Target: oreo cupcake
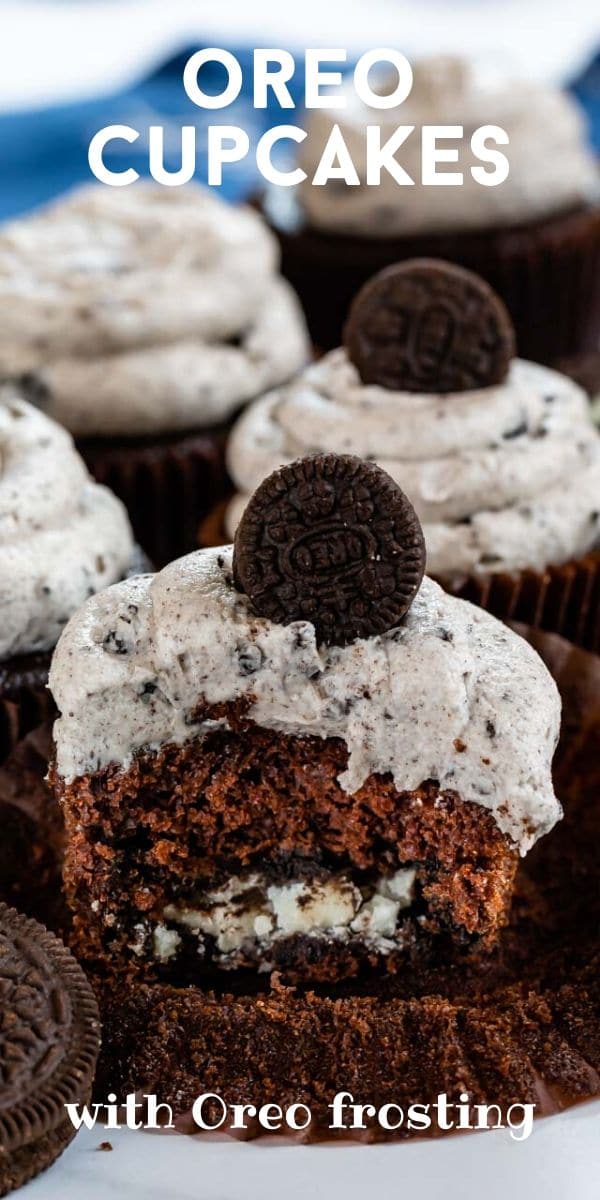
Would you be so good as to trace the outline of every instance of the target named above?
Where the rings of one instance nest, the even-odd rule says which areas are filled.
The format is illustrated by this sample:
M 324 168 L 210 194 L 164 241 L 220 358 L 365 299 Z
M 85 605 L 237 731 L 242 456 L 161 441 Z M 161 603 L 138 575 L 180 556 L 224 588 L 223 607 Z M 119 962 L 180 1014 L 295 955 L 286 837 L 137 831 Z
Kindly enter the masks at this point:
M 402 107 L 389 110 L 367 109 L 348 85 L 344 111 L 315 110 L 308 115 L 307 135 L 299 153 L 308 179 L 298 187 L 299 199 L 290 198 L 290 189 L 273 189 L 264 201 L 264 210 L 281 243 L 283 269 L 302 299 L 315 343 L 327 349 L 338 345 L 351 299 L 369 276 L 390 263 L 421 255 L 441 257 L 477 271 L 501 294 L 516 327 L 518 350 L 525 357 L 544 362 L 596 346 L 600 332 L 600 207 L 598 203 L 598 169 L 586 139 L 582 116 L 574 101 L 554 89 L 530 81 L 496 78 L 458 59 L 440 57 L 415 64 L 413 89 Z M 337 179 L 315 188 L 311 182 L 334 121 L 339 125 L 361 181 L 365 178 L 365 126 L 381 125 L 383 142 L 400 123 L 416 127 L 397 155 L 415 185 L 401 187 L 385 172 L 378 186 L 349 186 Z M 462 125 L 464 133 L 455 170 L 464 172 L 460 189 L 421 185 L 421 126 L 440 123 Z M 508 133 L 509 176 L 499 187 L 484 187 L 473 180 L 469 169 L 477 162 L 469 148 L 473 130 L 488 123 L 502 127 Z
M 248 210 L 231 208 L 198 186 L 171 190 L 141 182 L 123 191 L 100 186 L 81 189 L 42 212 L 7 225 L 0 237 L 0 294 L 4 316 L 0 337 L 0 378 L 15 380 L 22 394 L 71 431 L 95 478 L 108 484 L 127 506 L 138 541 L 156 562 L 163 562 L 191 547 L 197 518 L 225 492 L 224 443 L 231 416 L 248 400 L 292 376 L 307 358 L 308 342 L 300 308 L 288 284 L 279 277 L 277 245 L 258 215 Z
M 51 654 L 65 624 L 78 607 L 95 592 L 147 566 L 135 546 L 127 515 L 120 501 L 90 478 L 67 432 L 25 401 L 8 384 L 0 392 L 0 810 L 2 822 L 2 845 L 0 851 L 0 896 L 26 906 L 28 893 L 55 879 L 62 835 L 62 822 L 43 785 L 50 743 L 41 728 L 53 709 L 47 685 Z
M 430 1133 L 448 1133 L 448 1112 L 470 1113 L 470 1128 L 509 1122 L 515 1098 L 545 1115 L 600 1093 L 600 961 L 598 937 L 600 659 L 552 635 L 514 631 L 423 577 L 423 539 L 413 510 L 391 478 L 374 465 L 349 456 L 321 455 L 284 467 L 263 483 L 248 504 L 234 544 L 192 554 L 143 579 L 115 586 L 86 603 L 62 633 L 50 679 L 59 709 L 53 776 L 67 817 L 66 881 L 75 946 L 91 971 L 104 1027 L 97 1096 L 151 1093 L 172 1106 L 176 1127 L 193 1133 L 199 1121 L 197 1097 L 210 1093 L 202 1112 L 207 1125 L 229 1129 L 233 1105 L 309 1106 L 301 1137 L 401 1138 L 423 1135 L 423 1127 L 383 1118 L 425 1104 L 432 1115 Z M 331 1100 L 339 1091 L 367 1107 L 332 1130 Z M 235 1135 L 256 1136 L 265 1128 L 252 1116 Z
M 345 346 L 329 353 L 287 386 L 254 403 L 235 426 L 228 448 L 228 464 L 237 492 L 224 513 L 217 511 L 203 529 L 204 542 L 214 544 L 232 536 L 253 488 L 277 466 L 310 452 L 338 450 L 377 461 L 405 488 L 424 526 L 430 574 L 448 588 L 503 617 L 519 619 L 593 647 L 599 638 L 600 435 L 593 425 L 586 395 L 573 381 L 547 367 L 513 357 L 513 333 L 504 307 L 483 281 L 457 267 L 430 260 L 417 260 L 381 272 L 356 297 L 346 330 Z
M 55 726 L 56 760 L 52 775 L 67 818 L 65 880 L 78 955 L 101 976 L 184 987 L 233 973 L 234 979 L 280 972 L 291 982 L 336 981 L 372 970 L 392 974 L 435 947 L 480 948 L 494 942 L 507 917 L 518 860 L 561 816 L 550 773 L 560 720 L 560 699 L 551 677 L 529 645 L 491 616 L 423 578 L 425 551 L 420 524 L 408 500 L 387 473 L 356 457 L 331 454 L 300 460 L 265 479 L 252 498 L 237 531 L 235 545 L 198 552 L 168 565 L 162 572 L 111 588 L 82 607 L 63 633 L 52 663 L 51 688 L 61 715 Z

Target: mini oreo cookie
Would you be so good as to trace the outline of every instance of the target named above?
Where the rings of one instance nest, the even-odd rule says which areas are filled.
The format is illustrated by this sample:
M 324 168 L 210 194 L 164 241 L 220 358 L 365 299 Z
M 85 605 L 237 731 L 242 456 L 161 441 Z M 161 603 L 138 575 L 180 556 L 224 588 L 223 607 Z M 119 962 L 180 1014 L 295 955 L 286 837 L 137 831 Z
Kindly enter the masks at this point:
M 515 352 L 515 335 L 509 315 L 503 303 L 490 287 L 474 273 L 444 261 L 424 258 L 411 260 L 384 269 L 365 284 L 352 303 L 344 332 L 344 340 L 349 358 L 357 368 L 363 382 L 398 391 L 437 393 L 459 392 L 488 387 L 503 381 Z
M 99 1019 L 95 997 L 79 965 L 61 941 L 37 922 L 0 903 L 0 1197 L 22 1185 L 49 1166 L 58 1157 L 75 1135 L 75 1129 L 65 1109 L 65 1103 L 88 1103 L 99 1047 Z
M 339 645 L 385 632 L 398 624 L 409 608 L 420 585 L 425 567 L 425 547 L 421 526 L 411 503 L 390 476 L 376 465 L 353 456 L 322 454 L 297 461 L 274 472 L 258 487 L 248 504 L 236 532 L 233 565 L 236 586 L 248 595 L 257 614 L 281 624 L 305 620 L 313 623 L 320 642 Z

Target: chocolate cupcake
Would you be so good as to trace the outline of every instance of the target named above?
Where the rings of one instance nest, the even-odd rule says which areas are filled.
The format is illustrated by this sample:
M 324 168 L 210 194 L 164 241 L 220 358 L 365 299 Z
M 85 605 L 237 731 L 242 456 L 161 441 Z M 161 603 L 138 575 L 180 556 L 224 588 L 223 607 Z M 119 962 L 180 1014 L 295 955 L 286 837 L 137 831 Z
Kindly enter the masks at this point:
M 258 216 L 247 209 L 233 209 L 199 187 L 168 189 L 141 182 L 123 192 L 101 186 L 82 189 L 41 213 L 12 223 L 0 235 L 0 291 L 5 316 L 0 334 L 0 378 L 16 380 L 24 395 L 71 431 L 95 478 L 111 487 L 127 506 L 137 539 L 155 562 L 163 562 L 193 547 L 196 521 L 225 491 L 224 442 L 230 418 L 249 399 L 292 376 L 307 358 L 308 343 L 300 308 L 288 284 L 277 275 L 277 245 Z
M 43 735 L 32 744 L 25 737 L 51 717 L 54 711 L 47 685 L 51 653 L 69 616 L 93 593 L 148 566 L 135 544 L 125 509 L 117 498 L 90 478 L 69 434 L 6 386 L 0 390 L 0 809 L 2 813 L 3 847 L 0 857 L 0 898 L 19 899 L 20 907 L 27 908 L 27 891 L 38 890 L 44 880 L 56 880 L 62 845 L 62 824 L 49 792 L 41 787 L 47 764 Z
M 228 447 L 228 467 L 238 492 L 226 509 L 217 511 L 202 533 L 216 545 L 232 536 L 252 490 L 276 467 L 312 451 L 350 452 L 380 463 L 405 490 L 424 526 L 429 573 L 447 588 L 474 601 L 503 618 L 514 618 L 564 635 L 592 649 L 600 644 L 600 512 L 600 441 L 583 391 L 571 380 L 549 368 L 511 356 L 512 339 L 507 315 L 493 293 L 475 276 L 437 261 L 419 260 L 381 273 L 357 296 L 346 331 L 346 346 L 329 353 L 287 386 L 255 402 L 235 425 Z
M 90 600 L 68 624 L 53 659 L 50 685 L 59 710 L 53 780 L 66 814 L 67 842 L 64 876 L 77 954 L 101 976 L 200 986 L 225 976 L 255 981 L 275 971 L 290 982 L 330 984 L 366 973 L 393 974 L 441 947 L 478 949 L 493 944 L 507 917 L 518 860 L 561 816 L 550 773 L 560 718 L 559 694 L 542 662 L 528 644 L 493 617 L 423 578 L 424 546 L 418 519 L 403 493 L 384 471 L 353 456 L 325 455 L 298 461 L 263 482 L 248 507 L 232 547 L 196 552 L 157 574 L 119 585 Z
M 530 81 L 495 78 L 459 59 L 433 58 L 415 64 L 413 90 L 400 109 L 366 109 L 348 84 L 345 110 L 314 110 L 307 117 L 307 136 L 299 152 L 307 178 L 293 197 L 290 189 L 271 189 L 261 205 L 282 246 L 282 269 L 302 299 L 315 343 L 325 349 L 337 346 L 352 298 L 368 277 L 391 263 L 423 254 L 448 259 L 480 273 L 502 296 L 514 320 L 520 355 L 542 362 L 596 347 L 600 333 L 600 216 L 598 172 L 591 148 L 587 147 L 581 115 L 573 100 L 553 89 Z M 463 185 L 457 188 L 421 185 L 421 127 L 441 123 L 464 128 L 453 170 L 463 172 Z M 415 127 L 397 155 L 415 185 L 402 187 L 385 171 L 378 186 L 366 186 L 365 127 L 379 124 L 383 143 L 399 124 Z M 502 127 L 508 135 L 509 177 L 497 187 L 482 186 L 471 177 L 471 166 L 477 163 L 470 149 L 472 131 L 486 123 Z M 340 127 L 361 181 L 357 187 L 336 179 L 313 187 L 312 178 L 334 122 Z

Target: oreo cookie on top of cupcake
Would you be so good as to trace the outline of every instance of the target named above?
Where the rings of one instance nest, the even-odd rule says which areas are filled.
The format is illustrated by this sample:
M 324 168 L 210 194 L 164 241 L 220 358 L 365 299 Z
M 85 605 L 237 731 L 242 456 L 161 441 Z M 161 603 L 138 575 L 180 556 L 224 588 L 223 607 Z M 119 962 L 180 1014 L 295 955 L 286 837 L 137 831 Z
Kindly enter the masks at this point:
M 519 352 L 526 357 L 545 362 L 597 346 L 600 332 L 600 183 L 598 167 L 576 102 L 553 87 L 509 75 L 488 63 L 473 63 L 458 57 L 436 56 L 413 63 L 413 88 L 402 106 L 383 109 L 366 107 L 348 82 L 343 110 L 316 109 L 307 114 L 306 137 L 298 153 L 307 177 L 296 189 L 271 188 L 261 205 L 282 245 L 282 267 L 303 301 L 314 341 L 324 349 L 338 345 L 349 304 L 359 287 L 377 271 L 395 261 L 425 255 L 445 258 L 480 273 L 502 296 L 515 323 Z M 460 127 L 463 136 L 443 143 L 456 152 L 456 160 L 446 169 L 463 173 L 461 186 L 428 186 L 421 174 L 421 129 L 441 124 Z M 497 186 L 484 186 L 472 177 L 471 134 L 486 124 L 502 128 L 508 137 L 509 176 Z M 366 126 L 380 126 L 383 145 L 400 125 L 414 128 L 395 155 L 414 183 L 404 187 L 385 169 L 377 185 L 367 184 Z M 334 123 L 339 127 L 361 182 L 351 185 L 336 177 L 317 187 L 311 182 Z M 388 81 L 383 75 L 379 88 L 386 90 Z
M 308 340 L 299 305 L 289 285 L 278 274 L 278 246 L 259 216 L 247 208 L 232 208 L 198 185 L 170 189 L 141 181 L 124 190 L 94 185 L 78 190 L 40 212 L 11 222 L 0 233 L 0 294 L 4 314 L 0 338 L 0 378 L 15 380 L 25 396 L 72 432 L 94 476 L 109 485 L 125 501 L 138 539 L 154 562 L 163 562 L 193 547 L 193 531 L 200 516 L 225 490 L 223 446 L 230 417 L 248 400 L 291 377 L 308 358 Z
M 430 575 L 500 616 L 518 619 L 563 634 L 592 648 L 600 643 L 600 579 L 598 545 L 600 534 L 600 435 L 593 425 L 585 393 L 570 379 L 545 367 L 514 357 L 514 331 L 502 302 L 478 276 L 438 260 L 414 260 L 388 268 L 370 280 L 354 300 L 345 329 L 345 345 L 325 355 L 286 386 L 256 401 L 236 423 L 228 445 L 228 467 L 237 490 L 225 513 L 225 536 L 233 534 L 252 490 L 276 467 L 312 451 L 356 453 L 383 466 L 408 494 L 424 526 Z M 205 524 L 204 535 L 214 543 L 223 540 L 222 512 Z
M 518 860 L 560 817 L 550 770 L 560 722 L 560 701 L 552 678 L 532 648 L 488 613 L 446 593 L 424 575 L 425 551 L 421 527 L 409 500 L 386 472 L 353 456 L 326 454 L 301 459 L 277 471 L 260 485 L 245 510 L 234 544 L 192 554 L 149 576 L 111 588 L 83 605 L 64 631 L 53 660 L 50 685 L 59 711 L 53 781 L 65 811 L 67 834 L 65 881 L 77 954 L 104 979 L 199 984 L 229 972 L 281 973 L 290 981 L 332 981 L 374 970 L 393 973 L 435 945 L 487 945 L 495 939 L 507 915 Z

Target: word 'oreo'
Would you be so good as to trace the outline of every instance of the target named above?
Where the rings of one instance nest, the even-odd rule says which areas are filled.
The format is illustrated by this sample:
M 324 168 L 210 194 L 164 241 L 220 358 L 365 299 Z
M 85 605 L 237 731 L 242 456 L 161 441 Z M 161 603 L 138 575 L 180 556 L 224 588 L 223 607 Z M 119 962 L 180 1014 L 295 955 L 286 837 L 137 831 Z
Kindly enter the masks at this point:
M 65 1107 L 66 1103 L 84 1104 L 89 1100 L 99 1045 L 99 1016 L 93 993 L 79 965 L 61 941 L 36 922 L 0 903 L 0 1197 L 25 1183 L 51 1164 L 76 1134 Z
M 415 259 L 386 268 L 366 283 L 352 304 L 344 333 L 346 350 L 365 384 L 375 384 L 390 390 L 433 393 L 449 393 L 488 387 L 503 381 L 515 352 L 515 336 L 509 315 L 502 301 L 480 277 L 456 265 L 433 259 Z
M 407 611 L 420 585 L 425 566 L 425 548 L 421 526 L 410 502 L 389 475 L 374 464 L 355 457 L 324 454 L 297 461 L 273 473 L 259 486 L 247 505 L 236 534 L 234 550 L 234 576 L 237 588 L 246 592 L 258 614 L 283 625 L 304 619 L 314 624 L 320 642 L 340 645 L 386 631 L 396 626 Z

